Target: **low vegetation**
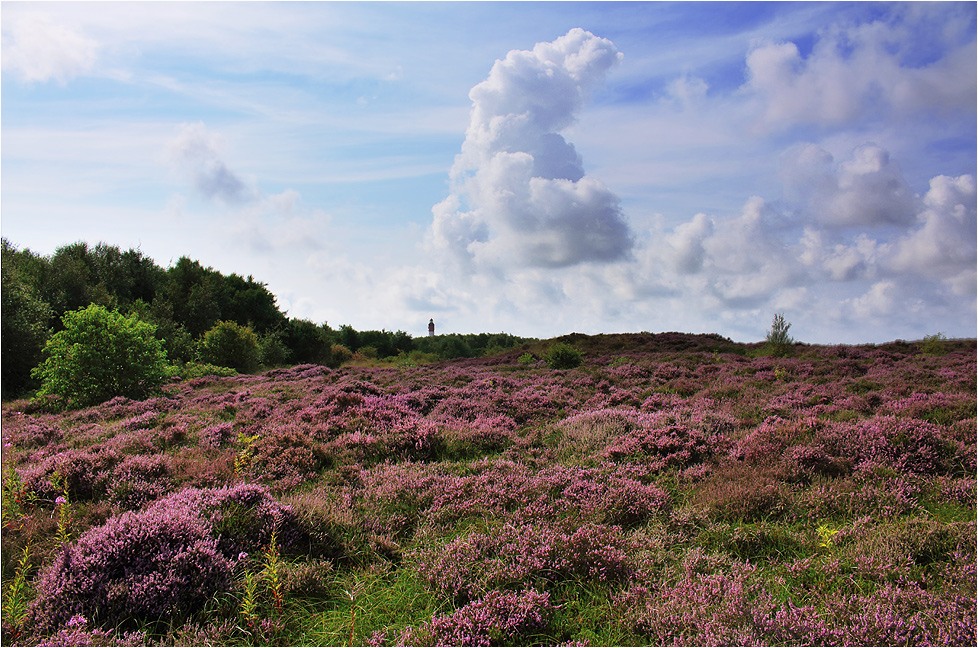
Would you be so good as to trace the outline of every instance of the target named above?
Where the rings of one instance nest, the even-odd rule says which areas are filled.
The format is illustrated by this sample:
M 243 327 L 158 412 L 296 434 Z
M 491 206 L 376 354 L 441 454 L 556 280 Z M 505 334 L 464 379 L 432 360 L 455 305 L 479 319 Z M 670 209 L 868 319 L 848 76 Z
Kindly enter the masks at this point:
M 348 329 L 330 342 L 345 349 L 351 363 L 338 368 L 307 363 L 227 376 L 191 357 L 151 395 L 124 395 L 63 410 L 27 398 L 3 403 L 3 644 L 18 645 L 974 645 L 976 637 L 976 342 L 934 338 L 875 346 L 790 346 L 790 354 L 773 353 L 767 342 L 744 346 L 716 335 L 650 334 L 563 337 L 546 341 L 519 341 L 484 357 L 451 360 L 423 345 L 388 353 L 377 337 Z M 292 352 L 299 348 L 283 328 L 282 344 Z

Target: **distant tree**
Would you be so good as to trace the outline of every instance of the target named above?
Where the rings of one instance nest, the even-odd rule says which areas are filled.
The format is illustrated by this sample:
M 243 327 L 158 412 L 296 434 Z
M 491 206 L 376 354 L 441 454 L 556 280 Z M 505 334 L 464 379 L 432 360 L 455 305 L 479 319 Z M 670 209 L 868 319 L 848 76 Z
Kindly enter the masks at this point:
M 2 298 L 2 311 L 0 315 L 0 339 L 2 343 L 2 392 L 4 397 L 11 397 L 38 386 L 31 378 L 31 371 L 41 361 L 43 348 L 52 331 L 49 326 L 52 310 L 48 304 L 42 300 L 36 290 L 19 276 L 15 266 L 4 264 L 2 268 L 2 287 L 0 291 Z
M 777 357 L 785 357 L 790 351 L 794 341 L 788 334 L 788 329 L 792 325 L 785 320 L 784 315 L 779 313 L 774 316 L 771 329 L 767 333 L 767 344 L 773 355 Z
M 42 381 L 38 396 L 55 395 L 63 397 L 68 407 L 80 407 L 99 404 L 115 396 L 142 399 L 157 390 L 167 378 L 167 360 L 161 344 L 154 336 L 154 327 L 131 316 L 127 317 L 92 303 L 89 307 L 67 312 L 62 318 L 63 330 L 50 337 L 43 350 L 46 359 L 33 370 L 33 375 Z
M 351 326 L 345 324 L 340 326 L 337 336 L 337 342 L 345 347 L 352 352 L 356 352 L 361 345 L 358 332 Z
M 242 373 L 254 372 L 259 367 L 261 350 L 257 336 L 251 328 L 231 321 L 220 321 L 204 334 L 199 346 L 199 354 L 201 362 L 233 368 Z
M 282 328 L 282 340 L 291 353 L 290 362 L 297 364 L 312 364 L 331 365 L 331 347 L 333 343 L 331 332 L 326 325 L 319 326 L 310 321 L 301 319 L 290 319 Z

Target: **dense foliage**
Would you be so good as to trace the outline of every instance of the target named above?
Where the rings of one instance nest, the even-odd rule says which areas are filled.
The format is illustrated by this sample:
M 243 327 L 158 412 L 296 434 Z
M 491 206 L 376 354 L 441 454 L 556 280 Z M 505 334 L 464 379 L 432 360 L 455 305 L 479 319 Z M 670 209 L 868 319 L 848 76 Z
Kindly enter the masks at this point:
M 527 340 L 504 334 L 454 335 L 415 339 L 403 331 L 357 331 L 348 325 L 334 331 L 328 325 L 288 317 L 278 309 L 275 296 L 251 276 L 225 275 L 185 256 L 165 270 L 137 250 L 124 251 L 101 242 L 93 248 L 82 242 L 63 246 L 48 258 L 17 248 L 4 238 L 2 242 L 2 314 L 3 365 L 2 386 L 4 398 L 19 396 L 37 388 L 39 383 L 30 377 L 48 337 L 62 328 L 64 314 L 94 304 L 152 324 L 170 362 L 179 366 L 200 361 L 220 365 L 204 337 L 222 321 L 253 332 L 260 352 L 228 365 L 250 373 L 262 365 L 268 368 L 290 364 L 313 363 L 336 367 L 359 351 L 361 358 L 404 358 L 417 351 L 411 362 L 477 356 L 508 349 Z
M 790 358 L 774 358 L 763 345 L 737 345 L 723 338 L 665 333 L 590 337 L 573 335 L 488 357 L 437 364 L 327 367 L 307 364 L 250 375 L 193 378 L 165 385 L 163 395 L 143 400 L 120 398 L 69 413 L 40 412 L 28 401 L 7 402 L 3 409 L 3 639 L 5 644 L 90 645 L 557 645 L 975 645 L 976 635 L 976 342 L 944 340 L 855 347 L 794 346 Z M 576 369 L 554 370 L 542 359 L 556 342 L 574 348 L 584 360 Z
M 43 351 L 45 358 L 34 371 L 34 375 L 42 380 L 39 396 L 54 396 L 64 400 L 69 407 L 96 405 L 117 396 L 138 399 L 143 399 L 156 392 L 168 376 L 166 355 L 159 340 L 154 337 L 155 328 L 133 316 L 127 317 L 94 304 L 85 308 L 67 312 L 62 319 L 64 328 L 47 340 Z
M 220 321 L 204 334 L 200 343 L 199 355 L 202 361 L 219 366 L 229 367 L 241 372 L 247 373 L 255 371 L 259 367 L 262 351 L 257 337 L 250 327 L 240 325 L 232 321 Z

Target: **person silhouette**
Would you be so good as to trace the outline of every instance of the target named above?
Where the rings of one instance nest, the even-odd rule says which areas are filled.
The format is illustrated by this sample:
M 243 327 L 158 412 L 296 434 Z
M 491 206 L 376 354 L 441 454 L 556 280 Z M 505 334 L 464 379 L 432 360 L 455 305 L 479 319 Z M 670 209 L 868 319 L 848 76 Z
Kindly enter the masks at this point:
M 428 335 L 430 336 L 434 336 L 435 326 L 434 322 L 432 317 L 429 321 L 428 326 Z

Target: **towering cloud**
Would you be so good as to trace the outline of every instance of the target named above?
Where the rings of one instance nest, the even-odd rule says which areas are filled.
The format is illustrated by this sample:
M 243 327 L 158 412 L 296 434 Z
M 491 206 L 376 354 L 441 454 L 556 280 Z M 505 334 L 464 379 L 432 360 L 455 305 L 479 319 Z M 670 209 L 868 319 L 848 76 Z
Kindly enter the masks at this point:
M 428 235 L 431 247 L 452 252 L 465 266 L 491 267 L 506 264 L 541 267 L 564 267 L 586 262 L 606 262 L 625 258 L 634 244 L 616 196 L 598 180 L 585 174 L 580 154 L 560 133 L 573 123 L 589 92 L 621 58 L 613 43 L 576 27 L 551 43 L 538 43 L 532 51 L 513 50 L 495 63 L 487 79 L 474 87 L 469 95 L 473 105 L 465 141 L 451 171 L 451 195 L 433 208 L 434 220 Z

